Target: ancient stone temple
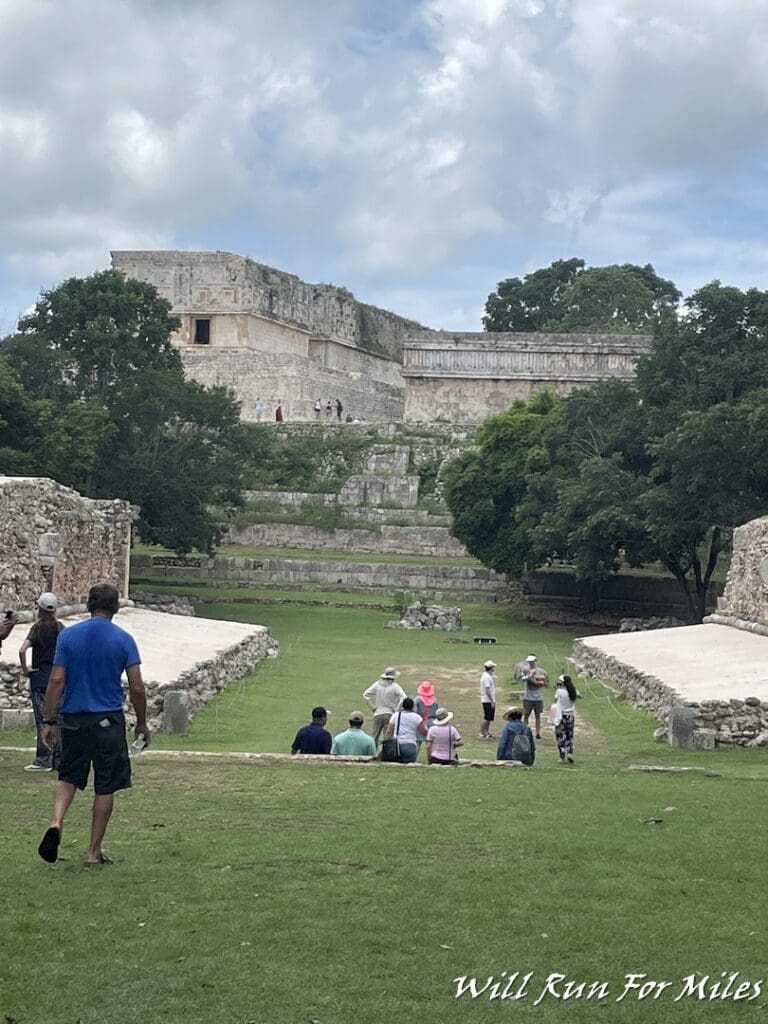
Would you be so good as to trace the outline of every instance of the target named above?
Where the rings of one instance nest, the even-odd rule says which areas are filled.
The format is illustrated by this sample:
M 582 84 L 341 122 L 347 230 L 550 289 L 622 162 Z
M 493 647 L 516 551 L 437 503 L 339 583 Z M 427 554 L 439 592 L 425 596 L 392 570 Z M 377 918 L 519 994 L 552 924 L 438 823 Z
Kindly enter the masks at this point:
M 415 322 L 357 300 L 348 290 L 331 285 L 312 284 L 244 257 L 224 252 L 114 251 L 112 265 L 129 276 L 153 284 L 182 321 L 173 342 L 179 347 L 187 375 L 203 384 L 227 386 L 241 402 L 244 419 L 255 420 L 258 401 L 264 404 L 263 419 L 273 421 L 279 404 L 283 420 L 312 421 L 318 400 L 324 421 L 329 402 L 334 423 L 337 398 L 343 406 L 342 422 L 358 419 L 371 423 L 401 422 L 473 424 L 546 386 L 563 393 L 605 377 L 631 378 L 638 358 L 650 350 L 649 336 L 603 335 L 456 333 L 432 331 Z
M 112 253 L 112 266 L 135 278 L 153 284 L 181 319 L 181 327 L 173 340 L 179 346 L 187 374 L 202 384 L 229 386 L 242 403 L 244 419 L 255 419 L 255 402 L 260 399 L 265 405 L 264 419 L 273 419 L 278 403 L 285 419 L 311 420 L 314 405 L 319 399 L 324 415 L 327 404 L 341 401 L 345 416 L 381 422 L 403 420 L 404 384 L 399 367 L 404 339 L 423 325 L 358 301 L 348 290 L 330 285 L 308 283 L 292 275 L 226 252 L 126 251 Z
M 429 332 L 409 335 L 403 351 L 403 373 L 406 383 L 405 420 L 417 422 L 432 420 L 453 423 L 476 422 L 491 414 L 504 411 L 516 399 L 524 399 L 545 386 L 562 394 L 607 377 L 631 379 L 638 359 L 650 351 L 651 338 L 643 335 L 598 335 L 507 333 L 463 333 Z

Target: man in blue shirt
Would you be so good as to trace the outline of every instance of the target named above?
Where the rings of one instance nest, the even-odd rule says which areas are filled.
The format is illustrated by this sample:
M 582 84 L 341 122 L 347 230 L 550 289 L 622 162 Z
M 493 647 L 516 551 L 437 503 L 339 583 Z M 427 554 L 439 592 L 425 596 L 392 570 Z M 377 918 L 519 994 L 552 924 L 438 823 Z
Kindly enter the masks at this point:
M 299 729 L 293 742 L 291 749 L 291 754 L 331 754 L 332 736 L 325 728 L 327 720 L 327 710 L 320 705 L 312 709 L 312 723 Z
M 94 797 L 90 843 L 86 856 L 86 865 L 110 864 L 110 860 L 102 851 L 102 841 L 113 810 L 113 793 L 131 786 L 131 766 L 127 747 L 121 678 L 124 670 L 128 679 L 130 699 L 136 714 L 135 736 L 143 735 L 149 744 L 150 735 L 146 721 L 146 697 L 140 669 L 140 656 L 133 637 L 111 621 L 119 606 L 119 592 L 110 584 L 100 584 L 90 588 L 87 606 L 92 618 L 64 629 L 59 637 L 47 690 L 43 740 L 52 749 L 60 728 L 62 753 L 51 823 L 38 848 L 39 855 L 50 864 L 57 860 L 64 818 L 78 789 L 85 789 L 92 764 L 94 771 Z M 56 717 L 60 705 L 61 720 Z

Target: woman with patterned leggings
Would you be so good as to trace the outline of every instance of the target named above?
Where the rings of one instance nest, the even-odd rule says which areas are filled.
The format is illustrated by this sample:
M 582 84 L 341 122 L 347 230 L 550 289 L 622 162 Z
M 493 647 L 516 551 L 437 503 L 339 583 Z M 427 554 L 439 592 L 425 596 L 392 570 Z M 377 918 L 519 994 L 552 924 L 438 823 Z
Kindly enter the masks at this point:
M 560 761 L 563 762 L 574 763 L 574 737 L 575 703 L 580 696 L 569 675 L 561 675 L 558 680 L 558 684 L 555 694 L 555 702 L 559 705 L 561 713 L 560 721 L 556 726 L 556 738 Z

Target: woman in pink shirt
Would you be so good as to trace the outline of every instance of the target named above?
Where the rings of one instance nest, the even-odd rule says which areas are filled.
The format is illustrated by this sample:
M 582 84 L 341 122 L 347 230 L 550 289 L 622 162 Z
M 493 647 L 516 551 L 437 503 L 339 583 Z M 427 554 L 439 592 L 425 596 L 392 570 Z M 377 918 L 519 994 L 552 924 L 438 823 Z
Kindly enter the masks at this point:
M 444 708 L 439 708 L 436 713 L 434 723 L 427 731 L 427 755 L 429 764 L 444 765 L 458 765 L 458 759 L 455 749 L 463 744 L 462 737 L 456 728 L 450 724 L 454 716 Z

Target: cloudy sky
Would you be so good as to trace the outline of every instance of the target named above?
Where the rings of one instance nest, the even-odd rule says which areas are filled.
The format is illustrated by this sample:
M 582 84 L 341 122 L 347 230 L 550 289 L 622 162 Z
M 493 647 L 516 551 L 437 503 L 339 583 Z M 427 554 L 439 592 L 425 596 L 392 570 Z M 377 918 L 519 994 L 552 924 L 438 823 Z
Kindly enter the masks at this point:
M 499 280 L 577 254 L 592 264 L 648 261 L 687 292 L 711 279 L 768 289 L 768 0 L 0 0 L 0 331 L 6 333 L 43 287 L 107 266 L 110 248 L 226 249 L 318 281 L 347 285 L 357 296 L 438 327 L 477 330 L 485 298 Z

